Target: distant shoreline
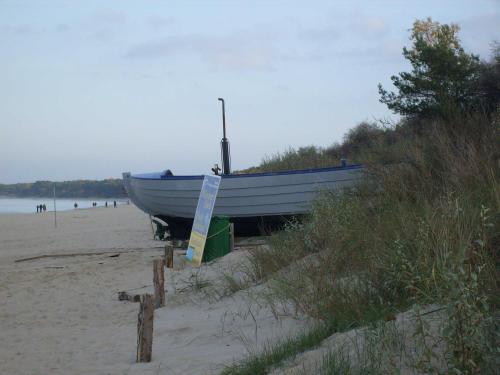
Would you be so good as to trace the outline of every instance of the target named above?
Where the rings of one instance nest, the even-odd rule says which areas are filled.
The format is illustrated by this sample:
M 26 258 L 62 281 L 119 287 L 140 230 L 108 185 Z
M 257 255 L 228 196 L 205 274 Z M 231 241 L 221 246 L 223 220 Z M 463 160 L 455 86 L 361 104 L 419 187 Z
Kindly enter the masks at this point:
M 31 183 L 0 184 L 0 197 L 11 198 L 52 198 L 54 195 L 54 187 L 56 197 L 72 199 L 78 198 L 83 199 L 97 199 L 128 198 L 124 188 L 122 179 L 107 179 L 105 180 L 79 180 L 58 182 L 48 181 L 38 181 Z

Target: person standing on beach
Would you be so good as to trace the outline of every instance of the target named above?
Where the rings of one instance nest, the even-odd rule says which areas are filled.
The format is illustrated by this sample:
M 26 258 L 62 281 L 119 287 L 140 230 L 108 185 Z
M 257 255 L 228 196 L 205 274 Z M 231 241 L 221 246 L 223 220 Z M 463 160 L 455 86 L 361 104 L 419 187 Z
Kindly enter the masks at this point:
M 117 206 L 117 202 L 115 201 L 113 201 L 114 207 L 115 209 Z
M 39 205 L 36 206 L 37 212 L 38 214 L 39 212 Z
M 43 210 L 45 213 L 47 209 L 45 204 L 43 204 Z
M 105 206 L 107 209 L 108 205 L 107 200 L 105 203 Z
M 76 210 L 78 206 L 76 202 L 74 203 L 74 207 Z

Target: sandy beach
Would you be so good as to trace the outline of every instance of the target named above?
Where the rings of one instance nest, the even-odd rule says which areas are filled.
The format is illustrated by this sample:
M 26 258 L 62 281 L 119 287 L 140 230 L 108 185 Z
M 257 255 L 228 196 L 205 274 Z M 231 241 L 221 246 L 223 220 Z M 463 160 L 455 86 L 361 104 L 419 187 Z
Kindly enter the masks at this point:
M 258 298 L 260 285 L 229 291 L 223 281 L 226 274 L 240 281 L 244 278 L 245 248 L 240 247 L 225 257 L 196 269 L 186 266 L 182 260 L 181 248 L 176 252 L 175 269 L 165 269 L 167 300 L 166 306 L 155 311 L 152 363 L 135 364 L 138 303 L 117 300 L 118 291 L 138 293 L 152 293 L 152 261 L 163 254 L 164 242 L 152 240 L 152 231 L 148 217 L 132 205 L 116 207 L 75 210 L 58 213 L 55 229 L 53 213 L 0 215 L 0 374 L 215 374 L 234 360 L 241 359 L 250 351 L 258 350 L 266 343 L 303 328 L 307 322 L 281 313 Z M 45 257 L 19 262 L 15 260 L 41 256 Z M 100 253 L 95 255 L 78 255 L 83 253 Z

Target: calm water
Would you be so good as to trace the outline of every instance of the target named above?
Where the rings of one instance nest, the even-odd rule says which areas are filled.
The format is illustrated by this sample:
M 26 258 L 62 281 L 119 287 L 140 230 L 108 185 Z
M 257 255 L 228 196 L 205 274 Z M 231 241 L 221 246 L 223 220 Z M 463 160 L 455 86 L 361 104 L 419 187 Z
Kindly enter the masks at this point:
M 54 211 L 54 202 L 52 198 L 0 198 L 0 214 L 5 213 L 37 213 L 36 206 L 41 204 L 45 204 L 47 208 L 47 211 Z M 78 205 L 78 209 L 87 208 L 92 208 L 92 202 L 97 202 L 98 207 L 104 207 L 106 200 L 99 200 L 87 198 L 74 198 L 70 199 L 56 199 L 56 211 L 73 210 L 75 201 Z M 113 199 L 108 199 L 108 206 L 113 207 Z M 126 200 L 120 199 L 122 200 L 116 200 L 118 204 L 126 203 Z

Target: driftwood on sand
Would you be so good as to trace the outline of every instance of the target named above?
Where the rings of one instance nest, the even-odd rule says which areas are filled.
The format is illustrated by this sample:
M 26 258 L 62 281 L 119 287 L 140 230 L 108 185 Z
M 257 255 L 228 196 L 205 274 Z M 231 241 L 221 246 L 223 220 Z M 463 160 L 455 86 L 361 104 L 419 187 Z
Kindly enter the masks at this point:
M 121 254 L 126 253 L 141 251 L 149 251 L 161 249 L 164 247 L 153 247 L 151 248 L 147 248 L 125 249 L 116 249 L 105 250 L 97 252 L 86 252 L 63 254 L 50 254 L 40 255 L 32 257 L 18 259 L 14 261 L 16 263 L 35 260 L 49 258 L 61 258 L 83 256 L 91 256 L 112 254 L 108 257 L 117 257 Z

